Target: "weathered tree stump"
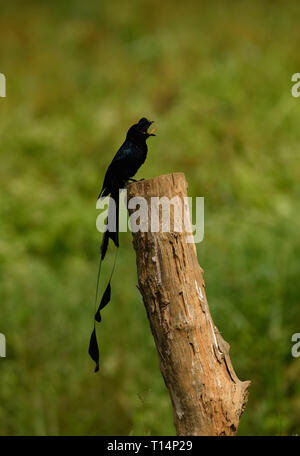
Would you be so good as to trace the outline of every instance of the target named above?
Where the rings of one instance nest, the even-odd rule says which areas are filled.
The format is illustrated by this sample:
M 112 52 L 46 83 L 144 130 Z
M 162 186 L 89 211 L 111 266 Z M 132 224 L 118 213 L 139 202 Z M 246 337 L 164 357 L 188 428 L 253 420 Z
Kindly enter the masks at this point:
M 236 433 L 241 415 L 247 403 L 249 381 L 240 381 L 235 374 L 229 356 L 229 344 L 225 342 L 212 320 L 208 306 L 204 287 L 203 272 L 197 261 L 195 244 L 186 242 L 185 238 L 186 232 L 163 232 L 160 226 L 159 232 L 133 232 L 133 243 L 136 253 L 138 277 L 138 287 L 141 292 L 160 360 L 160 368 L 171 398 L 177 435 L 232 435 Z M 128 200 L 133 197 L 144 197 L 148 203 L 148 215 L 149 221 L 151 216 L 151 198 L 164 196 L 171 198 L 178 196 L 182 201 L 187 194 L 187 183 L 183 173 L 174 173 L 134 183 L 127 186 Z M 171 211 L 171 219 L 175 213 Z M 130 214 L 135 211 L 129 209 Z

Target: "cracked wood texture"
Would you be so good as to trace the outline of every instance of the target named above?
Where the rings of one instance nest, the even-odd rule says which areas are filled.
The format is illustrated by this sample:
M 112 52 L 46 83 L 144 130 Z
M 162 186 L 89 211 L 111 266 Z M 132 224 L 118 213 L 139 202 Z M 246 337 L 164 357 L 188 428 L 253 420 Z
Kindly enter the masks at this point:
M 160 360 L 160 368 L 172 401 L 175 427 L 178 435 L 206 435 L 215 436 L 236 434 L 242 412 L 247 404 L 249 381 L 240 381 L 234 371 L 229 355 L 229 344 L 225 342 L 212 320 L 206 298 L 203 271 L 198 264 L 195 243 L 186 243 L 186 232 L 172 231 L 172 219 L 176 213 L 171 206 L 171 232 L 164 232 L 160 224 L 159 232 L 133 232 L 133 243 L 136 253 L 138 277 L 138 287 L 141 292 Z M 148 221 L 151 216 L 151 197 L 179 197 L 182 202 L 187 195 L 187 183 L 183 173 L 175 173 L 146 180 L 139 181 L 127 186 L 127 194 L 128 200 L 133 197 L 144 197 L 148 203 Z M 136 209 L 129 209 L 129 214 L 133 213 Z

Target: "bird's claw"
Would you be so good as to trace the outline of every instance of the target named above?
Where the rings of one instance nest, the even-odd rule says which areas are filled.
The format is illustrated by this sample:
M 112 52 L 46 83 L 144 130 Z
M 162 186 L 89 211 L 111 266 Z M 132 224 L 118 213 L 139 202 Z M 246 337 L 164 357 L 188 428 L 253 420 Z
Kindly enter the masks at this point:
M 129 181 L 127 182 L 131 182 L 134 183 L 139 182 L 144 180 L 146 179 L 142 178 L 138 180 L 131 178 L 127 180 Z

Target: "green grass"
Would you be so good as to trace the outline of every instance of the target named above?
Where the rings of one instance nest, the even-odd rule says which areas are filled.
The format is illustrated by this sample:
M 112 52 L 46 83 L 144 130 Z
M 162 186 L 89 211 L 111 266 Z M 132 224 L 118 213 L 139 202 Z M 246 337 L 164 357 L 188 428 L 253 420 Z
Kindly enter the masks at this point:
M 0 98 L 1 181 L 0 206 L 0 294 L 1 308 L 0 331 L 7 337 L 7 359 L 0 359 L 0 435 L 102 435 L 174 435 L 171 405 L 159 370 L 158 359 L 141 298 L 136 288 L 136 268 L 130 233 L 122 234 L 111 304 L 105 309 L 99 333 L 101 344 L 101 372 L 96 376 L 86 351 L 92 324 L 93 303 L 100 237 L 95 227 L 97 213 L 95 203 L 106 167 L 123 139 L 127 127 L 143 115 L 156 120 L 157 137 L 149 140 L 149 156 L 137 177 L 149 177 L 183 170 L 189 183 L 189 196 L 205 196 L 205 239 L 197 246 L 199 262 L 205 271 L 207 297 L 214 320 L 231 347 L 232 364 L 241 380 L 252 379 L 249 401 L 240 425 L 239 435 L 290 435 L 300 432 L 300 361 L 291 357 L 291 335 L 300 331 L 299 299 L 300 233 L 299 100 L 291 97 L 291 74 L 300 71 L 298 5 L 296 1 L 210 2 L 189 1 L 178 4 L 171 1 L 57 2 L 28 1 L 22 8 L 16 0 L 0 5 L 1 71 L 7 77 L 7 99 Z M 114 255 L 111 251 L 104 268 L 104 276 L 109 274 Z

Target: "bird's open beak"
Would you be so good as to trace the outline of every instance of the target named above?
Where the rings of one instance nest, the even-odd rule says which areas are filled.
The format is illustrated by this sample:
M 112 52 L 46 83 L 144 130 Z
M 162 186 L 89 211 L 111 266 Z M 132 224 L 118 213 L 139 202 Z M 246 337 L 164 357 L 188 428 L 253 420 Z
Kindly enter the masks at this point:
M 154 132 L 158 129 L 154 128 L 149 132 L 146 133 L 150 136 L 152 136 L 150 135 L 155 136 Z M 155 122 L 153 121 L 151 121 L 149 127 L 148 128 Z

